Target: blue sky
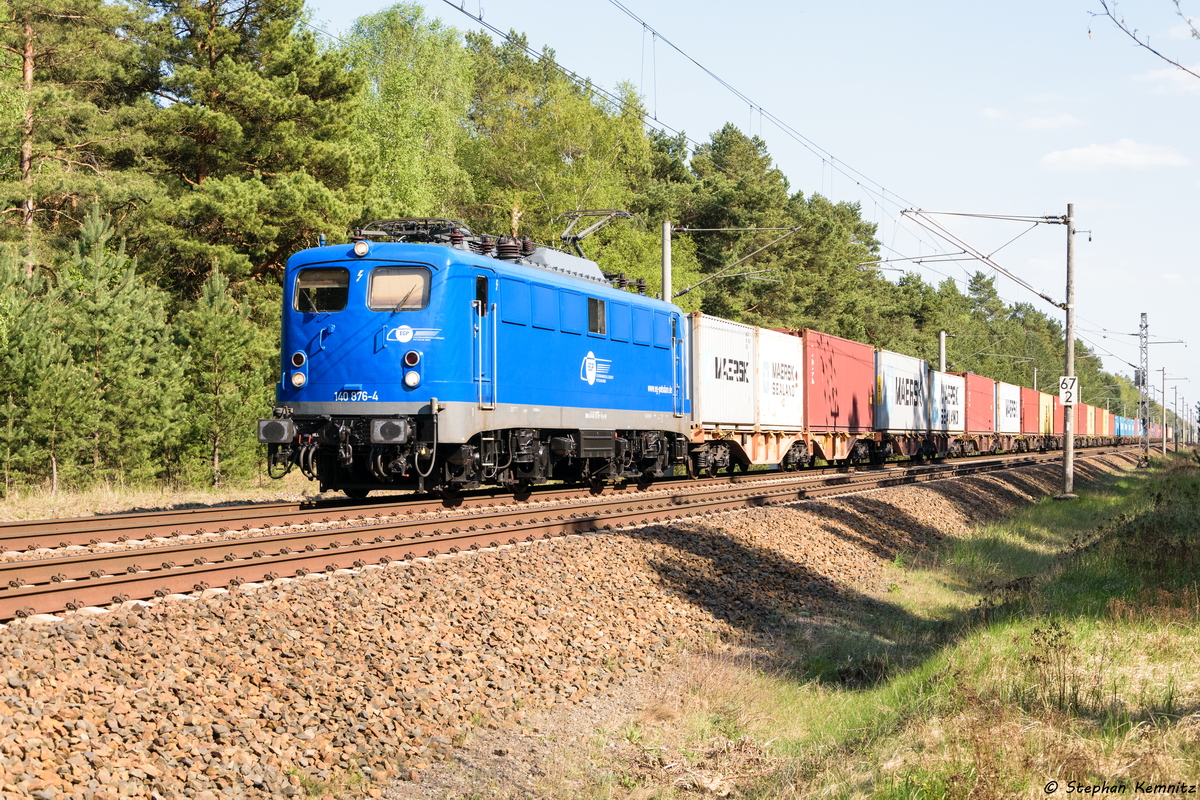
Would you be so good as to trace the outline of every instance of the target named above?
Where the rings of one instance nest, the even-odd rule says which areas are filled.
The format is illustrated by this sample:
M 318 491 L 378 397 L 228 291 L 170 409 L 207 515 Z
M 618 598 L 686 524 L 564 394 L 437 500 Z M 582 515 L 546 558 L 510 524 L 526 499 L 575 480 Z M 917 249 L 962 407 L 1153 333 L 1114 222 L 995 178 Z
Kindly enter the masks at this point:
M 1168 403 L 1178 395 L 1200 401 L 1200 279 L 1196 241 L 1200 226 L 1200 81 L 1136 46 L 1105 17 L 1098 0 L 1017 1 L 996 5 L 935 0 L 844 3 L 621 0 L 621 4 L 664 38 L 657 38 L 611 0 L 462 0 L 462 9 L 500 29 L 524 32 L 533 48 L 552 47 L 560 64 L 609 89 L 624 80 L 640 87 L 647 107 L 662 123 L 702 143 L 727 121 L 763 138 L 794 190 L 862 204 L 864 218 L 877 222 L 887 259 L 956 251 L 899 214 L 904 208 L 1009 215 L 1062 215 L 1073 202 L 1080 235 L 1076 236 L 1077 323 L 1081 337 L 1104 355 L 1107 368 L 1130 375 L 1138 354 L 1136 334 L 1140 312 L 1148 313 L 1152 339 L 1188 341 L 1150 346 L 1151 370 L 1166 367 Z M 1065 297 L 1065 227 L 1042 225 L 1004 246 L 1028 227 L 1019 223 L 943 216 L 942 225 L 1056 300 Z M 1200 72 L 1200 47 L 1169 0 L 1124 0 L 1117 12 L 1159 51 Z M 309 0 L 315 23 L 334 33 L 347 31 L 355 17 L 389 5 L 369 0 Z M 978 263 L 892 264 L 917 270 L 936 283 L 949 276 L 963 281 Z M 464 31 L 479 27 L 454 4 L 425 0 L 426 12 Z M 1004 298 L 1062 314 L 1029 291 L 1001 276 L 996 283 Z M 668 40 L 740 93 L 731 92 L 662 40 Z M 1200 0 L 1183 0 L 1182 10 L 1200 16 Z

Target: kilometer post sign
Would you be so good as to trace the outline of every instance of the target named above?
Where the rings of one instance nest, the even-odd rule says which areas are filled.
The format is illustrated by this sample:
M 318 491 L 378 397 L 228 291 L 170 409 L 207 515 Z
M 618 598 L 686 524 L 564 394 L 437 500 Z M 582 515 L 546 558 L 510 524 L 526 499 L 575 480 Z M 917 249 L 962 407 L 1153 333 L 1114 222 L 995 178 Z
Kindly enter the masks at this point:
M 1059 382 L 1060 396 L 1059 398 L 1062 405 L 1075 405 L 1078 401 L 1078 378 L 1074 376 L 1069 377 L 1061 376 Z

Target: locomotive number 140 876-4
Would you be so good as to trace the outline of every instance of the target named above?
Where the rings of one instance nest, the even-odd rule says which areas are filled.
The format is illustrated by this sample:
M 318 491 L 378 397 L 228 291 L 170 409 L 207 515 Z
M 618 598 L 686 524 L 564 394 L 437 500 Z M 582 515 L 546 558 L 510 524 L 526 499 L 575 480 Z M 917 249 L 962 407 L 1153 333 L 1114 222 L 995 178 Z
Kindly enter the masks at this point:
M 378 396 L 377 391 L 371 392 L 364 390 L 336 390 L 334 400 L 341 402 L 353 402 L 378 401 Z

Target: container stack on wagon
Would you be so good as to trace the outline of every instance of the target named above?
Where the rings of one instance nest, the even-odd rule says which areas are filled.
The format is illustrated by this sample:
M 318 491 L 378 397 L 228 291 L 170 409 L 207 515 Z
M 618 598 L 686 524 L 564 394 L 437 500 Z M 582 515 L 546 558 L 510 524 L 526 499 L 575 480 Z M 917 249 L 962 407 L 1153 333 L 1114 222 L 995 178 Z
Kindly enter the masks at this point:
M 965 453 L 978 453 L 994 451 L 1001 449 L 997 426 L 998 421 L 997 404 L 998 382 L 990 378 L 972 373 L 959 373 L 965 382 L 965 431 L 961 449 Z
M 805 465 L 817 457 L 828 462 L 882 460 L 895 455 L 941 458 L 989 452 L 1046 450 L 1063 447 L 1063 406 L 1056 395 L 1036 391 L 972 373 L 944 373 L 933 369 L 927 361 L 815 331 L 769 331 L 697 313 L 691 315 L 695 411 L 692 442 L 710 447 L 710 463 L 746 466 L 757 464 Z M 1108 444 L 1119 440 L 1116 418 L 1103 409 L 1076 403 L 1072 420 L 1079 446 Z M 801 374 L 795 375 L 791 365 L 802 363 Z
M 809 329 L 800 332 L 804 355 L 804 417 L 807 424 L 807 440 L 810 453 L 831 462 L 854 457 L 861 460 L 873 451 L 882 452 L 875 434 L 874 408 L 876 364 L 875 350 L 872 346 Z
M 1022 432 L 1021 400 L 1023 391 L 1033 391 L 997 380 L 995 386 L 996 397 L 995 401 L 996 417 L 996 443 L 999 449 L 1005 451 L 1018 451 Z

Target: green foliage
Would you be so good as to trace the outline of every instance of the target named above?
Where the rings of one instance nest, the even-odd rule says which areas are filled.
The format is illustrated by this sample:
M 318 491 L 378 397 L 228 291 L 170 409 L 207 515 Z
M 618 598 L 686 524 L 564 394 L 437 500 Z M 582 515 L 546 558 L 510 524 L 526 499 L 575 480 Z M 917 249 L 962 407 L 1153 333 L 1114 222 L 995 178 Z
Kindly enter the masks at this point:
M 114 242 L 111 222 L 94 210 L 84 221 L 71 258 L 61 268 L 58 292 L 61 312 L 54 324 L 72 359 L 87 374 L 84 395 L 87 405 L 81 433 L 86 441 L 86 464 L 80 466 L 91 480 L 106 479 L 142 481 L 160 476 L 163 446 L 175 439 L 180 396 L 180 361 L 172 342 L 167 317 L 167 296 L 135 274 L 132 262 L 125 256 L 123 244 Z
M 46 480 L 54 491 L 63 480 L 80 484 L 106 480 L 141 482 L 161 477 L 164 449 L 177 435 L 180 377 L 178 358 L 169 336 L 165 294 L 137 277 L 120 244 L 114 244 L 111 223 L 94 210 L 83 222 L 72 256 L 59 265 L 59 281 L 51 284 L 40 271 L 29 277 L 11 260 L 0 268 L 0 304 L 5 310 L 4 336 L 0 343 L 0 426 L 12 434 L 2 454 L 6 483 Z
M 279 275 L 288 254 L 313 244 L 321 231 L 339 233 L 360 214 L 361 166 L 350 146 L 350 130 L 357 111 L 362 80 L 340 52 L 321 49 L 311 31 L 300 28 L 302 0 L 265 0 L 251 4 L 220 0 L 153 0 L 154 23 L 147 32 L 147 46 L 159 63 L 158 83 L 153 92 L 160 105 L 147 127 L 156 142 L 150 157 L 166 189 L 165 197 L 144 212 L 133 243 L 145 267 L 160 284 L 191 292 L 215 267 L 240 279 L 252 273 Z
M 467 135 L 462 123 L 466 115 L 472 88 L 472 66 L 458 32 L 436 20 L 427 20 L 420 6 L 398 5 L 358 19 L 349 35 L 348 58 L 354 69 L 365 77 L 366 94 L 356 134 L 359 147 L 371 163 L 364 219 L 404 216 L 449 216 L 470 200 L 470 179 L 459 158 Z
M 27 272 L 36 263 L 46 264 L 69 249 L 68 243 L 80 224 L 82 212 L 95 203 L 121 216 L 155 196 L 157 182 L 141 169 L 131 168 L 143 155 L 148 140 L 141 125 L 153 105 L 142 89 L 146 82 L 145 55 L 131 39 L 116 32 L 136 27 L 137 18 L 132 7 L 95 0 L 12 0 L 0 8 L 0 97 L 4 100 L 0 114 L 0 235 L 7 242 L 19 242 L 26 255 Z
M 228 279 L 215 270 L 206 281 L 199 300 L 176 319 L 176 343 L 187 356 L 183 377 L 184 406 L 187 410 L 180 463 L 184 482 L 197 482 L 203 472 L 205 481 L 216 487 L 227 477 L 244 480 L 252 476 L 258 466 L 255 421 L 271 405 L 275 342 L 250 317 L 247 309 L 230 296 Z
M 476 191 L 476 202 L 464 210 L 464 216 L 484 230 L 513 235 L 528 235 L 543 241 L 554 241 L 565 226 L 557 217 L 575 209 L 627 208 L 631 197 L 627 174 L 643 169 L 649 157 L 639 108 L 626 89 L 621 108 L 610 109 L 555 69 L 549 49 L 536 61 L 526 56 L 523 36 L 498 46 L 483 34 L 467 34 L 467 47 L 476 65 L 474 92 L 466 121 L 471 136 L 464 157 Z

